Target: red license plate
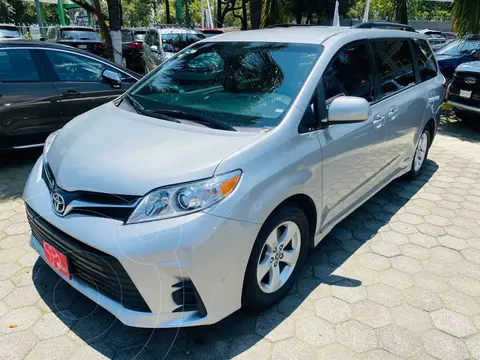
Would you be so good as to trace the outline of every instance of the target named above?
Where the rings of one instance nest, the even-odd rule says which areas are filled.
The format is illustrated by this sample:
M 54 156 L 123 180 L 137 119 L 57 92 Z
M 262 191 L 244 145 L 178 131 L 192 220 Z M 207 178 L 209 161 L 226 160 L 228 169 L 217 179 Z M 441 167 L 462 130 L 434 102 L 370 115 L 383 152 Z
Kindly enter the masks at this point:
M 44 241 L 43 246 L 47 263 L 63 275 L 69 279 L 70 279 L 70 274 L 69 270 L 68 263 L 66 256 L 60 252 L 51 245 Z

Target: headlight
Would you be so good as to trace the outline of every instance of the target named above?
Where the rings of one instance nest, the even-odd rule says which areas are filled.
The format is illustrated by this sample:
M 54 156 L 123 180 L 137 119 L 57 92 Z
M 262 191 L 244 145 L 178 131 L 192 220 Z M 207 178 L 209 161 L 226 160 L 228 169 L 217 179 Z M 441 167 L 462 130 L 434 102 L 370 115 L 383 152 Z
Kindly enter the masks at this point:
M 209 207 L 218 202 L 227 196 L 234 190 L 238 183 L 242 174 L 241 169 L 208 179 L 184 184 L 170 186 L 157 189 L 149 193 L 142 199 L 133 212 L 127 222 L 129 224 L 156 220 L 181 216 L 202 210 Z
M 58 134 L 59 134 L 60 130 L 57 130 L 49 135 L 46 140 L 44 146 L 43 151 L 44 159 L 45 157 L 45 156 L 48 152 L 53 142 Z

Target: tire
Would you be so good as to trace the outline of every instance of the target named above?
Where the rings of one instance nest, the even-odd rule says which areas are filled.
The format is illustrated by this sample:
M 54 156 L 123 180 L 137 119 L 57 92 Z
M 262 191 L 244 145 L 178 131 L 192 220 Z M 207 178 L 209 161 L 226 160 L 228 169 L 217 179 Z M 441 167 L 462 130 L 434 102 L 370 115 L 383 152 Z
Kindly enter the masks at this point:
M 263 225 L 254 244 L 247 266 L 243 286 L 242 303 L 243 307 L 258 310 L 267 308 L 280 300 L 290 289 L 300 274 L 301 268 L 307 254 L 310 235 L 308 221 L 303 211 L 296 205 L 292 203 L 286 203 L 274 211 Z M 290 234 L 283 244 L 284 249 L 280 249 L 282 242 L 278 242 L 278 247 L 275 252 L 268 244 L 276 244 L 273 239 L 282 239 L 282 235 Z M 257 270 L 261 268 L 259 264 L 263 264 L 262 269 L 269 269 L 261 281 L 257 275 Z M 271 277 L 274 273 L 279 274 L 279 282 L 275 283 Z M 294 264 L 293 266 L 287 265 L 287 262 Z
M 423 168 L 428 157 L 428 154 L 431 143 L 432 137 L 431 131 L 427 126 L 423 131 L 419 139 L 415 152 L 414 157 L 412 160 L 412 164 L 410 172 L 408 173 L 408 177 L 412 179 L 416 179 L 420 174 Z M 420 161 L 420 155 L 422 158 Z

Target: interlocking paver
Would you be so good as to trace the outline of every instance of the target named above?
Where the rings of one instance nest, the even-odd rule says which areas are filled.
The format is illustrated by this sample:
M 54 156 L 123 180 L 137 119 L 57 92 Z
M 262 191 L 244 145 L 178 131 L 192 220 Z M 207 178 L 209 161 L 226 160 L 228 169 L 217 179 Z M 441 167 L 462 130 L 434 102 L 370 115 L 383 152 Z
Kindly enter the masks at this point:
M 385 307 L 379 304 L 369 300 L 367 300 L 352 305 L 353 315 L 355 319 L 365 324 L 374 328 L 379 328 L 389 324 L 393 321 L 392 320 L 389 310 Z
M 411 306 L 412 305 L 403 304 L 391 309 L 391 313 L 395 324 L 413 332 L 422 333 L 434 327 L 430 317 L 429 313 L 427 312 Z
M 334 324 L 346 321 L 352 317 L 352 311 L 350 305 L 344 301 L 333 297 L 326 297 L 316 301 L 316 315 Z
M 288 339 L 282 341 L 276 342 L 273 347 L 272 357 L 273 359 L 290 360 L 294 358 L 309 360 L 315 358 L 315 354 L 314 349 L 310 346 L 296 339 Z
M 412 287 L 404 291 L 404 295 L 406 300 L 409 304 L 422 310 L 429 311 L 433 311 L 442 308 L 443 304 L 441 298 L 436 294 L 432 292 L 422 288 L 418 287 Z
M 357 354 L 348 348 L 338 343 L 334 343 L 321 348 L 316 351 L 316 360 L 355 360 L 359 359 Z
M 465 344 L 463 341 L 454 337 L 437 330 L 432 330 L 425 333 L 422 337 L 422 341 L 426 351 L 431 355 L 437 358 L 444 360 L 461 360 L 469 358 L 469 353 Z
M 403 295 L 401 291 L 397 289 L 391 287 L 382 283 L 378 284 L 374 284 L 366 288 L 369 299 L 387 307 L 394 307 L 403 303 L 404 301 Z
M 382 282 L 398 289 L 406 289 L 414 285 L 413 277 L 409 274 L 397 269 L 390 268 L 382 272 L 380 276 Z
M 263 336 L 267 339 L 271 341 L 276 341 L 286 339 L 294 336 L 294 323 L 293 319 L 289 318 L 285 318 L 284 316 L 277 313 L 268 314 L 260 316 L 257 320 L 255 331 L 257 334 Z
M 163 358 L 167 353 L 176 359 L 206 359 L 231 357 L 256 360 L 272 358 L 307 359 L 392 359 L 409 358 L 414 360 L 480 358 L 480 158 L 479 143 L 459 140 L 439 134 L 430 152 L 431 161 L 426 164 L 426 172 L 414 181 L 396 180 L 337 226 L 319 247 L 309 252 L 308 265 L 302 270 L 300 278 L 284 299 L 261 315 L 240 313 L 200 332 L 200 340 L 192 332 L 159 330 L 154 334 L 174 334 L 170 336 L 155 336 L 142 348 L 151 331 L 125 327 L 100 308 L 88 316 L 95 306 L 57 277 L 44 263 L 41 271 L 37 268 L 38 255 L 28 247 L 29 231 L 21 195 L 24 182 L 34 159 L 8 164 L 0 169 L 0 358 L 48 358 L 47 348 L 57 347 L 61 359 L 103 359 L 110 358 L 130 360 L 134 357 L 145 359 Z M 76 320 L 77 316 L 88 318 Z
M 454 276 L 450 278 L 449 277 L 448 281 L 452 287 L 454 289 L 467 295 L 475 297 L 480 297 L 480 281 L 464 276 Z
M 431 314 L 433 321 L 435 325 L 438 329 L 443 331 L 456 337 L 466 337 L 475 334 L 477 331 L 473 323 L 467 317 L 463 315 L 447 309 L 442 309 L 437 311 L 436 311 Z
M 342 344 L 350 348 L 359 353 L 374 349 L 377 347 L 377 341 L 375 331 L 371 327 L 354 320 L 346 322 L 336 326 L 336 332 L 338 341 Z
M 480 313 L 480 303 L 477 298 L 473 297 L 451 290 L 451 291 L 439 295 L 444 303 L 446 308 L 450 309 L 457 312 L 467 316 L 472 316 Z
M 381 329 L 379 332 L 381 347 L 386 350 L 390 352 L 400 356 L 404 358 L 409 358 L 414 356 L 420 353 L 422 349 L 422 345 L 420 340 L 416 334 L 409 331 L 401 327 L 394 325 L 392 325 Z
M 317 317 L 311 317 L 296 321 L 296 329 L 295 333 L 297 338 L 306 343 L 312 346 L 318 347 L 319 346 L 324 346 L 331 343 L 335 341 L 336 337 L 334 328 L 330 323 L 324 320 Z

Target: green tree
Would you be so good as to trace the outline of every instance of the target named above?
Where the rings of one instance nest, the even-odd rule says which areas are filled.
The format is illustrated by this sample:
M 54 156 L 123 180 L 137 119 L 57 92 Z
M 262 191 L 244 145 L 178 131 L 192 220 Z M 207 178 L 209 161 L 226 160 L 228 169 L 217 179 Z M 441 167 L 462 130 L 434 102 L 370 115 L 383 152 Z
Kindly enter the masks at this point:
M 154 7 L 154 1 L 136 0 L 122 0 L 122 4 L 123 16 L 125 24 L 129 26 L 136 27 L 150 26 L 150 17 Z
M 399 23 L 404 24 L 408 24 L 408 13 L 407 0 L 395 0 L 393 8 L 393 21 Z
M 480 2 L 476 0 L 456 0 L 453 5 L 452 15 L 453 17 L 453 29 L 461 35 L 472 34 L 480 34 Z

